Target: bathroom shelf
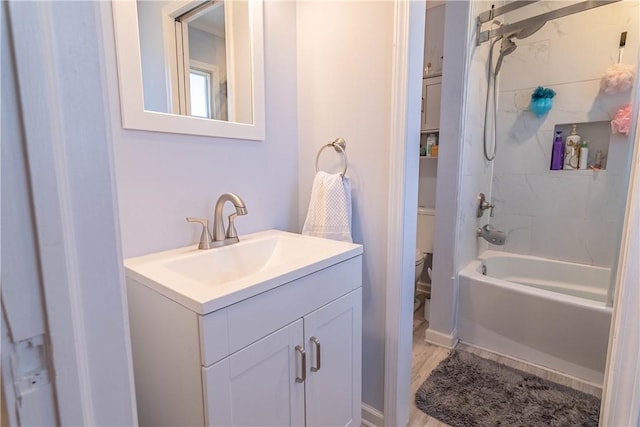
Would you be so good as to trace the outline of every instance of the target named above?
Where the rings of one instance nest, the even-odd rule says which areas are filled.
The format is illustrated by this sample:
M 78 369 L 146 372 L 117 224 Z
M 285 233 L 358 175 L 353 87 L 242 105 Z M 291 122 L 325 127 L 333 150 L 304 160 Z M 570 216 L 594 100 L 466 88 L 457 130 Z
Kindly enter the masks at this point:
M 572 175 L 583 175 L 602 174 L 606 174 L 606 169 L 601 169 L 597 170 L 591 169 L 586 169 L 581 170 L 580 169 L 576 170 L 549 170 L 549 173 L 553 174 Z
M 610 123 L 609 121 L 594 121 L 592 122 L 577 122 L 558 124 L 554 125 L 554 135 L 556 131 L 562 131 L 564 141 L 570 133 L 572 125 L 576 125 L 578 133 L 581 137 L 581 142 L 588 141 L 589 145 L 588 162 L 590 164 L 594 163 L 597 151 L 601 152 L 603 156 L 602 163 L 602 168 L 598 171 L 585 169 L 581 170 L 566 170 L 564 169 L 553 172 L 561 172 L 569 174 L 578 173 L 592 173 L 604 171 L 607 167 L 607 160 L 610 142 L 612 137 Z

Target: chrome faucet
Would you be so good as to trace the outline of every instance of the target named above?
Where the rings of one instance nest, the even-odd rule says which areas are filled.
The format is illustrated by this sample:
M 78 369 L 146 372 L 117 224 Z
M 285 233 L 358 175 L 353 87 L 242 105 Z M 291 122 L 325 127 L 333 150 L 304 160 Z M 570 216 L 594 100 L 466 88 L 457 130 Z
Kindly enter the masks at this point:
M 477 237 L 481 237 L 490 243 L 496 245 L 504 245 L 506 241 L 506 235 L 504 232 L 492 229 L 489 224 L 487 224 L 481 228 L 477 228 Z
M 200 223 L 203 227 L 198 249 L 210 249 L 237 243 L 239 239 L 234 225 L 234 221 L 237 216 L 247 215 L 247 211 L 246 207 L 242 199 L 237 195 L 233 193 L 224 193 L 217 200 L 214 211 L 214 222 L 213 226 L 214 232 L 213 237 L 209 230 L 207 220 L 198 218 L 186 218 L 188 222 L 195 222 Z M 236 212 L 229 215 L 229 224 L 226 231 L 224 227 L 223 212 L 224 203 L 230 200 L 234 205 Z
M 214 230 L 213 241 L 212 240 L 213 247 L 223 246 L 239 242 L 236 229 L 234 225 L 234 221 L 237 216 L 242 216 L 247 214 L 247 210 L 243 201 L 239 196 L 233 193 L 224 193 L 217 200 L 214 211 L 214 221 L 213 226 Z M 237 212 L 231 214 L 229 217 L 229 223 L 225 234 L 225 231 L 223 219 L 223 208 L 226 201 L 232 202 Z

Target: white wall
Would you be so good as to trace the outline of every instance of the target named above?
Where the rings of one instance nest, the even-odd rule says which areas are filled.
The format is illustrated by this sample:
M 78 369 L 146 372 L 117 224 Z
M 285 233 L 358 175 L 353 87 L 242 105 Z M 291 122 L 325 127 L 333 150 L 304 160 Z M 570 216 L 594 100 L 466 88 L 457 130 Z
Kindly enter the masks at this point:
M 438 159 L 422 157 L 420 157 L 419 164 L 419 172 L 418 205 L 422 207 L 434 208 L 436 200 L 437 177 L 438 165 Z
M 517 50 L 505 58 L 499 79 L 500 93 L 498 123 L 499 152 L 495 162 L 493 199 L 496 204 L 496 215 L 491 224 L 508 233 L 507 244 L 491 248 L 586 264 L 610 267 L 615 263 L 625 205 L 631 141 L 625 137 L 617 135 L 611 136 L 606 171 L 549 171 L 554 125 L 611 120 L 618 108 L 630 101 L 631 91 L 616 96 L 600 93 L 600 79 L 605 69 L 617 61 L 620 32 L 629 31 L 623 62 L 633 64 L 637 56 L 640 3 L 627 1 L 605 6 L 549 22 L 539 32 L 528 38 L 516 41 Z M 527 109 L 530 95 L 537 85 L 553 88 L 557 93 L 552 110 L 545 116 L 539 119 Z M 507 15 L 508 22 L 512 22 L 546 11 L 549 5 L 542 2 Z M 595 150 L 591 150 L 590 159 L 594 158 Z
M 475 16 L 491 6 L 492 2 L 447 2 L 445 17 L 444 54 L 440 141 L 436 203 L 437 208 L 433 268 L 431 311 L 427 339 L 445 345 L 454 345 L 456 337 L 457 275 L 461 268 L 476 257 L 479 249 L 475 233 L 477 226 L 486 223 L 486 217 L 478 221 L 475 215 L 476 199 L 479 192 L 490 193 L 491 181 L 491 165 L 484 160 L 482 144 L 484 101 L 487 85 L 483 77 L 488 53 L 488 46 L 475 47 Z
M 190 136 L 126 130 L 121 127 L 114 44 L 112 30 L 107 28 L 106 53 L 105 63 L 108 69 L 112 127 L 124 258 L 191 244 L 199 240 L 200 228 L 185 221 L 186 216 L 207 218 L 212 221 L 212 210 L 219 195 L 225 192 L 235 192 L 244 198 L 249 214 L 237 219 L 236 226 L 240 235 L 268 228 L 298 231 L 298 136 L 296 84 L 296 26 L 295 2 L 266 2 L 264 6 L 266 117 L 266 140 L 261 142 Z M 111 9 L 105 6 L 106 20 L 111 21 Z
M 609 339 L 609 349 L 600 416 L 600 425 L 640 425 L 640 363 L 640 291 L 640 267 L 638 263 L 640 256 L 640 123 L 636 118 L 634 134 L 632 122 L 629 137 L 635 141 L 631 156 L 632 165 L 622 241 L 618 268 L 616 293 Z M 640 105 L 640 99 L 635 95 L 632 116 L 637 118 Z M 636 94 L 640 84 L 640 76 L 636 72 L 635 81 Z M 640 66 L 640 54 L 635 62 Z
M 162 9 L 171 1 L 137 1 L 137 8 L 139 27 L 139 39 L 140 37 L 144 101 L 145 109 L 160 112 L 168 112 L 166 85 L 166 74 L 164 56 L 163 29 L 162 24 Z
M 301 225 L 306 215 L 313 177 L 316 153 L 321 146 L 339 136 L 346 139 L 349 158 L 349 170 L 353 191 L 353 237 L 355 242 L 364 244 L 363 273 L 363 402 L 379 410 L 383 408 L 384 385 L 386 262 L 388 180 L 389 172 L 388 157 L 390 125 L 390 98 L 394 8 L 393 1 L 299 2 L 297 6 L 299 138 L 299 216 Z M 339 154 L 325 149 L 323 155 L 330 164 Z

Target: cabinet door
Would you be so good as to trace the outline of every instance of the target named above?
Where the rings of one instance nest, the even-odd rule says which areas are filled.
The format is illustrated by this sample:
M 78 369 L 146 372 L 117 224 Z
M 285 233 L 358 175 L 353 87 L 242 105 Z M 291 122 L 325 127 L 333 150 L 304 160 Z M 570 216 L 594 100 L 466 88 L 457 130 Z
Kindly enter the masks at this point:
M 352 292 L 317 310 L 304 317 L 305 340 L 308 356 L 308 370 L 306 382 L 306 426 L 359 426 L 361 422 L 361 306 L 361 288 Z
M 430 78 L 422 80 L 427 82 L 426 87 L 425 116 L 425 121 L 424 130 L 437 130 L 440 126 L 440 115 L 441 93 L 441 78 Z
M 203 380 L 205 387 L 206 418 L 209 426 L 304 426 L 304 382 L 297 382 L 296 378 L 303 379 L 303 354 L 296 347 L 302 350 L 303 321 L 300 319 L 211 366 L 203 369 Z

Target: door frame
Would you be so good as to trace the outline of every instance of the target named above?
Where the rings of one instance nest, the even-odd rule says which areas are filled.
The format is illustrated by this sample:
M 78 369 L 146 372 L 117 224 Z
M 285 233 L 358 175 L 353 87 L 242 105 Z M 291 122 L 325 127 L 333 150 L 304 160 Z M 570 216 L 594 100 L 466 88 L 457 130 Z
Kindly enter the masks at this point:
M 419 158 L 415 155 L 420 136 L 412 130 L 420 130 L 423 51 L 426 4 L 425 0 L 413 1 L 395 0 L 391 106 L 391 120 L 389 160 L 389 185 L 387 246 L 386 305 L 385 332 L 384 417 L 384 425 L 390 427 L 407 425 L 409 418 L 411 371 L 414 278 Z
M 390 155 L 389 171 L 390 175 L 389 214 L 385 333 L 384 426 L 407 425 L 411 401 L 409 394 L 411 374 L 413 274 L 416 216 L 417 184 L 414 157 L 415 139 L 411 137 L 411 129 L 419 129 L 419 90 L 413 81 L 416 72 L 421 76 L 422 63 L 416 71 L 415 56 L 422 58 L 422 45 L 424 37 L 425 1 L 395 0 L 393 69 L 392 73 Z M 640 324 L 635 320 L 640 310 L 639 271 L 634 262 L 640 258 L 640 209 L 631 202 L 640 200 L 640 122 L 636 122 L 635 130 L 628 137 L 635 141 L 627 203 L 617 279 L 617 297 L 614 303 L 600 420 L 606 425 L 635 425 L 638 421 L 640 398 L 637 375 L 640 370 L 640 339 Z M 640 99 L 640 76 L 636 75 L 633 111 L 638 118 Z M 456 147 L 456 154 L 462 154 Z M 621 396 L 620 390 L 627 393 Z
M 8 5 L 8 20 L 18 82 L 16 87 L 23 119 L 24 142 L 27 154 L 38 252 L 49 334 L 50 355 L 60 425 L 137 425 L 137 419 L 120 239 L 117 211 L 111 133 L 111 120 L 107 103 L 106 82 L 100 4 L 91 2 L 32 2 L 10 1 Z

